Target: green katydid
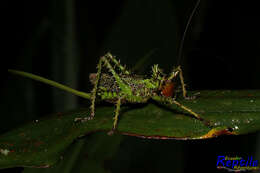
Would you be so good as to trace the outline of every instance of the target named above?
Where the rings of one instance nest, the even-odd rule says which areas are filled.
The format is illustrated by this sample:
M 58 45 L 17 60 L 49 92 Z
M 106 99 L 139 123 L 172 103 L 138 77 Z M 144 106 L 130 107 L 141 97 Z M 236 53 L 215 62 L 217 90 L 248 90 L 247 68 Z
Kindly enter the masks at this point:
M 58 83 L 41 77 L 33 74 L 16 70 L 8 70 L 9 72 L 31 78 L 48 84 L 61 89 L 65 90 L 74 94 L 81 97 L 86 98 L 91 100 L 90 112 L 90 116 L 82 118 L 75 118 L 75 122 L 85 122 L 90 120 L 94 118 L 95 114 L 95 104 L 97 97 L 102 100 L 110 102 L 115 104 L 116 106 L 112 131 L 116 129 L 118 123 L 118 119 L 120 111 L 120 106 L 125 103 L 144 103 L 151 99 L 161 103 L 174 104 L 178 106 L 189 113 L 194 117 L 204 122 L 206 122 L 200 115 L 189 108 L 183 105 L 176 100 L 178 92 L 182 92 L 182 96 L 187 99 L 194 97 L 187 97 L 187 93 L 182 72 L 181 66 L 175 67 L 169 75 L 164 74 L 157 64 L 152 67 L 152 73 L 151 78 L 146 78 L 133 74 L 123 66 L 119 62 L 110 52 L 101 57 L 97 66 L 97 73 L 92 73 L 89 77 L 91 82 L 94 86 L 92 91 L 90 94 L 79 91 L 73 89 Z M 185 35 L 191 19 L 199 4 L 199 0 L 196 5 L 191 14 L 185 29 L 183 38 L 181 44 L 179 53 L 179 57 L 181 57 L 181 52 L 184 40 Z M 175 81 L 179 79 L 181 84 L 181 89 L 176 88 Z M 103 73 L 101 68 L 106 68 L 108 71 L 108 73 Z M 115 65 L 115 68 L 112 66 Z

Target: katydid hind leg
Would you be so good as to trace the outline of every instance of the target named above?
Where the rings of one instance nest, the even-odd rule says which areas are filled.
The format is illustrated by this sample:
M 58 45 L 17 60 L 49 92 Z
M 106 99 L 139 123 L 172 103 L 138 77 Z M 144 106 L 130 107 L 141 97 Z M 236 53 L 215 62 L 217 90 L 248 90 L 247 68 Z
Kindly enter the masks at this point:
M 131 88 L 124 83 L 121 79 L 119 75 L 116 73 L 111 64 L 109 58 L 106 57 L 108 56 L 106 53 L 106 55 L 100 58 L 97 68 L 98 70 L 96 75 L 96 79 L 94 85 L 94 86 L 91 93 L 91 104 L 90 108 L 91 113 L 90 116 L 83 118 L 76 118 L 75 121 L 79 121 L 84 122 L 93 119 L 95 115 L 95 103 L 98 87 L 99 80 L 101 79 L 102 68 L 104 67 L 108 69 L 109 73 L 110 71 L 112 75 L 115 79 L 117 83 L 124 93 L 125 92 L 131 92 Z
M 118 121 L 120 110 L 121 102 L 122 98 L 119 98 L 116 103 L 115 116 L 114 114 L 113 120 L 114 118 L 112 130 L 109 131 L 108 134 L 111 135 L 114 133 L 117 127 Z
M 101 57 L 97 66 L 98 72 L 97 70 L 96 78 L 93 89 L 92 88 L 91 95 L 91 100 L 90 98 L 91 102 L 90 111 L 90 116 L 82 118 L 75 118 L 74 122 L 75 121 L 79 121 L 83 122 L 88 121 L 93 119 L 95 115 L 95 103 L 96 97 L 98 86 L 98 85 L 100 78 L 102 70 L 102 57 Z

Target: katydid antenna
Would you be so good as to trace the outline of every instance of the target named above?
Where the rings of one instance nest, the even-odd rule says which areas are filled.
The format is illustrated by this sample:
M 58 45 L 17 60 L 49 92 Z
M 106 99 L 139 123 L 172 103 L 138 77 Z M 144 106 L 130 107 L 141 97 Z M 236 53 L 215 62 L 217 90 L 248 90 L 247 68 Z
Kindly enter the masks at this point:
M 182 38 L 179 49 L 178 54 L 177 64 L 180 65 L 181 61 L 182 54 L 185 38 L 186 34 L 191 23 L 191 21 L 200 3 L 200 0 L 197 0 L 197 1 L 194 8 L 193 9 L 192 13 L 190 14 L 192 15 L 190 15 L 185 28 Z

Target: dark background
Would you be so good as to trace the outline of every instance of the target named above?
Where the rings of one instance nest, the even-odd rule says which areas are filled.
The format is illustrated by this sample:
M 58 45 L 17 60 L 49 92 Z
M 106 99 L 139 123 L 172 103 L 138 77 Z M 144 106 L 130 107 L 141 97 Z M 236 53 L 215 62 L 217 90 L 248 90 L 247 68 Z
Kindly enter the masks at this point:
M 145 62 L 138 72 L 149 76 L 152 64 L 157 64 L 167 72 L 177 65 L 177 57 L 181 39 L 189 16 L 197 0 L 167 0 L 163 1 L 155 0 L 133 0 L 109 1 L 101 0 L 97 1 L 49 0 L 41 1 L 20 1 L 6 4 L 7 11 L 4 17 L 2 42 L 4 43 L 1 65 L 2 69 L 13 68 L 33 73 L 62 83 L 77 89 L 88 92 L 91 88 L 88 78 L 89 73 L 95 72 L 99 57 L 109 51 L 130 68 L 134 67 L 135 63 L 150 52 L 155 51 Z M 181 63 L 189 90 L 220 89 L 260 89 L 260 55 L 259 8 L 256 2 L 235 1 L 229 2 L 202 0 L 186 36 Z M 161 141 L 143 140 L 131 137 L 121 137 L 122 141 L 115 157 L 109 163 L 109 169 L 113 172 L 187 172 L 195 171 L 206 172 L 217 172 L 216 165 L 216 159 L 218 155 L 243 156 L 253 155 L 260 160 L 260 138 L 259 133 L 235 137 L 221 137 L 217 139 L 198 141 Z M 5 70 L 2 74 L 1 99 L 0 107 L 2 111 L 0 126 L 0 132 L 3 133 L 24 123 L 45 115 L 88 106 L 88 101 L 40 83 L 17 76 L 10 75 Z M 20 168 L 3 170 L 22 172 Z M 75 165 L 74 171 L 80 167 Z M 96 138 L 91 135 L 90 139 Z

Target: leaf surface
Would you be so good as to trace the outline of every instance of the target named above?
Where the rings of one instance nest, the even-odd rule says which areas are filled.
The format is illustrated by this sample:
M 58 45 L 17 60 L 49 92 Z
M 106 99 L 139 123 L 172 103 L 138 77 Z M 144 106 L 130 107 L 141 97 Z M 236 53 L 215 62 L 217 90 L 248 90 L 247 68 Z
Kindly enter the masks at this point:
M 201 91 L 199 97 L 193 100 L 178 100 L 179 102 L 195 111 L 211 123 L 212 127 L 207 126 L 184 111 L 175 105 L 167 106 L 153 102 L 145 104 L 127 105 L 122 107 L 120 115 L 120 119 L 117 130 L 117 133 L 145 138 L 158 139 L 173 139 L 184 140 L 205 139 L 227 134 L 230 135 L 237 135 L 255 132 L 260 129 L 260 90 L 247 90 L 242 91 Z M 78 138 L 87 134 L 99 131 L 110 131 L 112 127 L 114 111 L 114 106 L 97 107 L 95 119 L 84 123 L 74 122 L 74 118 L 89 116 L 89 109 L 84 109 L 63 113 L 57 113 L 38 120 L 33 121 L 6 133 L 0 136 L 0 168 L 4 168 L 20 166 L 31 167 L 48 167 L 56 163 L 69 145 Z

